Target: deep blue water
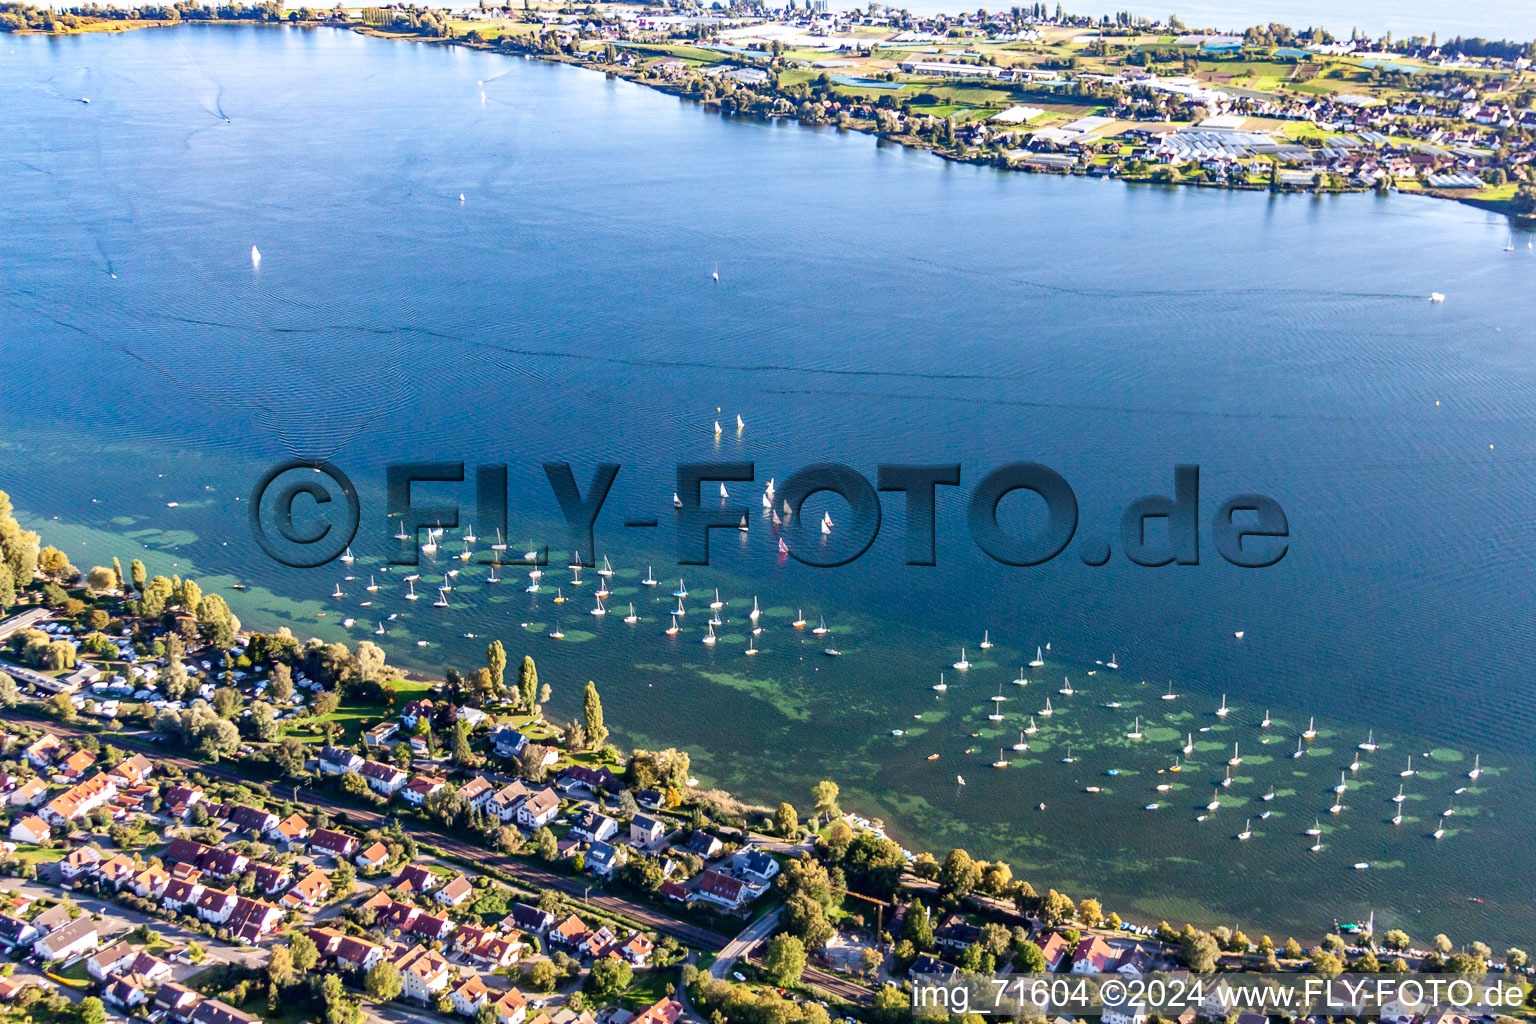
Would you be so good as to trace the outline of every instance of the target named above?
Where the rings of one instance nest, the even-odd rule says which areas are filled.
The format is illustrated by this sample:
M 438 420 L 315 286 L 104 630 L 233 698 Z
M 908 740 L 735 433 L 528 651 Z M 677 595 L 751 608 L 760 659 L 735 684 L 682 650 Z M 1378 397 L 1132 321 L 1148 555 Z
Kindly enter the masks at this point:
M 154 566 L 253 584 L 234 601 L 248 625 L 362 639 L 388 610 L 390 658 L 422 668 L 475 664 L 489 635 L 534 654 L 563 714 L 595 678 L 620 742 L 688 746 L 701 778 L 763 801 L 835 777 L 849 805 L 884 817 L 903 842 L 1007 857 L 1034 882 L 1099 895 L 1127 916 L 1228 922 L 1301 935 L 1369 911 L 1414 933 L 1515 942 L 1531 936 L 1532 656 L 1533 257 L 1502 219 L 1462 206 L 1402 197 L 1274 197 L 1001 173 L 951 164 L 850 133 L 728 119 L 672 97 L 575 69 L 324 30 L 189 27 L 106 36 L 8 38 L 0 73 L 0 158 L 8 188 L 0 234 L 1 486 L 83 565 L 148 551 Z M 356 581 L 330 601 L 344 569 L 282 570 L 251 543 L 242 500 L 263 468 L 290 454 L 332 458 L 362 485 L 365 529 L 354 574 L 379 574 L 393 549 L 383 519 L 383 465 L 422 458 L 511 464 L 513 550 L 531 535 L 563 547 L 541 460 L 624 464 L 599 528 L 599 546 L 623 571 L 613 607 L 636 603 L 640 625 L 590 617 L 590 584 L 561 606 L 467 568 L 447 613 L 402 601 L 397 571 L 367 609 Z M 744 538 L 717 535 L 710 569 L 676 569 L 669 500 L 678 461 L 753 458 L 761 481 L 811 463 L 960 462 L 963 487 L 940 489 L 937 567 L 903 567 L 904 508 L 888 495 L 880 540 L 853 566 L 820 571 L 777 559 L 763 521 Z M 1083 511 L 1078 535 L 1118 538 L 1118 513 L 1135 496 L 1171 492 L 1176 463 L 1202 466 L 1202 521 L 1227 494 L 1258 490 L 1281 502 L 1292 529 L 1291 554 L 1270 570 L 1239 570 L 1219 560 L 1205 528 L 1200 566 L 1089 568 L 1069 552 L 1042 568 L 1008 568 L 980 555 L 963 527 L 969 489 L 990 469 L 1015 459 L 1043 462 L 1069 479 Z M 1368 728 L 1389 744 L 1361 773 L 1337 819 L 1329 790 Z M 694 591 L 682 636 L 663 637 L 672 587 L 636 587 L 647 563 Z M 1062 709 L 1005 772 L 987 767 L 1049 695 Z M 1404 826 L 1388 823 L 1402 758 L 1429 752 Z M 1426 836 L 1476 753 L 1489 773 L 1463 797 L 1446 840 Z M 1215 820 L 1195 821 L 1236 741 L 1245 763 Z M 1186 732 L 1210 726 L 1171 792 L 1155 793 Z M 797 608 L 831 623 L 842 659 L 788 624 Z M 1267 787 L 1281 794 L 1253 842 L 1230 841 Z M 714 586 L 730 602 L 717 647 L 697 643 Z M 770 612 L 751 659 L 742 619 L 754 593 Z M 1046 641 L 1050 662 L 1024 691 L 1007 684 Z M 1324 730 L 1308 759 L 1286 758 L 1310 715 Z M 1299 830 L 1326 817 L 1328 849 L 1313 856 Z M 986 720 L 1000 686 L 1011 697 L 1002 726 Z M 1035 521 L 1025 501 L 1004 504 L 1012 526 Z M 662 519 L 655 532 L 621 527 L 640 514 Z M 964 643 L 974 668 L 949 672 Z M 1211 715 L 1224 692 L 1236 713 Z

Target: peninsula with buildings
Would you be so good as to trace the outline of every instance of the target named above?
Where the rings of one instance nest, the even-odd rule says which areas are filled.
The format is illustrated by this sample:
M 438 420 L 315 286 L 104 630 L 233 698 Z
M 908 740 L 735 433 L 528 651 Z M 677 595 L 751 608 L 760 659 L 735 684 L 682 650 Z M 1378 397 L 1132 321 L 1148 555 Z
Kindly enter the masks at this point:
M 1449 198 L 1508 214 L 1518 221 L 1536 218 L 1536 78 L 1531 66 L 1536 43 L 1425 36 L 1371 38 L 1272 24 L 1225 32 L 1122 14 L 1090 18 L 1037 4 L 930 17 L 875 3 L 855 11 L 831 11 L 823 0 L 775 7 L 760 3 L 572 4 L 525 0 L 521 4 L 284 9 L 279 5 L 84 7 L 64 11 L 0 2 L 0 30 L 70 32 L 222 20 L 341 25 L 379 36 L 438 41 L 574 64 L 675 93 L 734 116 L 781 118 L 866 132 L 955 160 L 1028 171 L 1232 189 L 1329 193 L 1371 191 Z
M 579 718 L 560 723 L 546 713 L 553 685 L 527 656 L 513 663 L 500 640 L 489 640 L 482 665 L 444 667 L 440 679 L 403 674 L 371 640 L 350 645 L 244 629 L 225 599 L 188 579 L 150 575 L 139 560 L 81 569 L 18 522 L 0 491 L 0 950 L 0 1022 L 147 1019 L 178 1024 L 469 1020 L 477 1024 L 831 1024 L 900 1024 L 912 1016 L 911 978 L 967 972 L 1082 973 L 1413 972 L 1512 979 L 1526 998 L 1511 1014 L 1530 1018 L 1536 1005 L 1524 950 L 1349 924 L 1303 940 L 1123 919 L 1091 895 L 1063 893 L 957 848 L 940 855 L 903 849 L 875 822 L 843 808 L 833 779 L 764 807 L 698 786 L 685 751 L 617 748 L 595 682 L 584 683 Z M 1396 1024 L 1459 1024 L 1470 1019 L 1430 1004 L 1396 1007 Z M 1178 1018 L 1230 1022 L 1229 1006 L 1215 998 Z M 1110 1024 L 1155 1024 L 1157 1015 L 1135 1010 Z

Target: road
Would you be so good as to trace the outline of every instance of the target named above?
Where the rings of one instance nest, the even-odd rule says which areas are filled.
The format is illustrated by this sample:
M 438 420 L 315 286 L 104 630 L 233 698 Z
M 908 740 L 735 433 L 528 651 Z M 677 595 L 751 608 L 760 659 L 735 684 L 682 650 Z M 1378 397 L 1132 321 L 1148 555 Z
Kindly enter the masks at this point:
M 757 943 L 771 935 L 777 927 L 782 914 L 782 906 L 751 923 L 741 932 L 722 947 L 710 969 L 710 973 L 717 978 L 728 978 L 737 960 L 741 957 Z
M 597 910 L 632 920 L 647 928 L 710 952 L 720 953 L 733 941 L 713 930 L 673 918 L 647 905 L 591 888 L 585 882 L 552 872 L 526 861 L 501 854 L 414 821 L 402 820 L 340 800 L 329 794 L 299 787 L 294 801 L 321 808 L 334 815 L 345 815 L 347 823 L 364 828 L 385 828 L 393 819 L 418 840 L 473 864 L 494 868 L 534 888 L 555 890 L 577 898 Z M 167 753 L 162 746 L 128 733 L 99 734 L 96 738 L 122 748 L 144 752 L 160 763 L 174 764 L 186 771 L 198 771 L 210 777 L 240 783 L 252 781 L 251 777 L 225 764 L 211 764 Z M 873 997 L 867 988 L 844 977 L 808 965 L 803 978 L 806 983 L 847 1001 L 866 1003 Z M 63 738 L 98 734 L 16 707 L 7 713 L 35 721 Z

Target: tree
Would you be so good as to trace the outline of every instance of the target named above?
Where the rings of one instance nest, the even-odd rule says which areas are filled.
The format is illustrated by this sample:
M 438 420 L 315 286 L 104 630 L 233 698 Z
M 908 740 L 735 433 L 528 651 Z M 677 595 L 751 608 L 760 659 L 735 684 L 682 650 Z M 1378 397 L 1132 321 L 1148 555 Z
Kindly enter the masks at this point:
M 781 988 L 798 984 L 806 964 L 806 950 L 800 939 L 788 934 L 779 934 L 769 940 L 762 958 L 763 971 L 770 981 Z
M 276 738 L 278 731 L 278 724 L 275 708 L 266 702 L 258 700 L 252 705 L 249 720 L 253 736 L 263 742 L 270 742 Z
M 288 949 L 290 954 L 292 965 L 297 972 L 306 973 L 314 967 L 319 961 L 319 952 L 316 943 L 302 932 L 295 932 L 289 939 Z
M 1220 949 L 1216 940 L 1210 933 L 1190 928 L 1186 930 L 1182 938 L 1183 955 L 1191 970 L 1199 974 L 1206 974 L 1214 971 L 1220 954 Z
M 1101 905 L 1096 899 L 1086 898 L 1078 903 L 1077 917 L 1086 925 L 1091 928 L 1098 927 L 1102 922 L 1104 917 Z
M 90 569 L 87 574 L 87 585 L 95 593 L 105 593 L 116 589 L 117 583 L 117 577 L 113 570 L 107 567 L 95 566 Z
M 1522 970 L 1528 965 L 1529 961 L 1528 954 L 1522 949 L 1518 947 L 1510 947 L 1505 954 L 1505 958 L 1508 966 L 1516 970 Z
M 386 1002 L 397 998 L 403 990 L 403 981 L 399 969 L 392 963 L 387 960 L 382 960 L 367 972 L 365 979 L 365 990 L 369 997 L 379 1002 Z
M 608 1003 L 613 1001 L 628 988 L 633 979 L 633 972 L 627 961 L 617 957 L 607 957 L 592 964 L 587 981 L 587 989 L 599 1002 Z
M 879 1024 L 898 1024 L 911 1018 L 911 996 L 897 987 L 881 986 L 874 996 L 873 1019 Z
M 454 763 L 464 767 L 473 767 L 479 760 L 472 752 L 469 740 L 469 731 L 465 722 L 461 720 L 454 723 L 452 750 L 452 756 Z
M 214 691 L 212 703 L 215 713 L 221 718 L 232 720 L 240 712 L 243 702 L 243 696 L 239 690 L 232 686 L 221 686 Z
M 982 875 L 982 868 L 970 856 L 966 850 L 956 848 L 951 850 L 944 860 L 939 873 L 938 880 L 941 890 L 948 894 L 962 898 L 972 892 L 980 882 Z
M 1341 956 L 1317 946 L 1312 952 L 1309 970 L 1313 973 L 1328 977 L 1335 977 L 1343 972 L 1345 966 Z
M 1410 935 L 1401 929 L 1391 929 L 1385 933 L 1382 944 L 1387 948 L 1398 952 L 1405 951 L 1411 947 Z
M 1043 952 L 1039 946 L 1032 941 L 1026 940 L 1016 946 L 1013 970 L 1018 973 L 1031 974 L 1041 974 L 1047 972 L 1047 965 Z
M 17 600 L 17 593 L 15 583 L 15 579 L 9 566 L 0 561 L 0 615 L 4 615 L 8 609 L 14 606 Z
M 824 906 L 803 893 L 798 893 L 785 901 L 782 921 L 788 933 L 799 937 L 806 949 L 821 949 L 832 938 L 834 931 L 827 919 Z
M 235 635 L 239 632 L 241 625 L 228 606 L 223 597 L 211 593 L 199 601 L 195 612 L 198 622 L 199 634 L 205 642 L 220 650 L 225 650 L 233 646 Z M 196 586 L 188 581 L 187 587 Z
M 272 760 L 285 775 L 294 776 L 303 771 L 308 760 L 308 750 L 302 742 L 293 737 L 287 737 L 271 751 Z
M 919 952 L 927 952 L 934 948 L 934 934 L 931 917 L 927 907 L 920 901 L 914 901 L 908 911 L 903 923 L 902 938 L 912 943 Z
M 19 703 L 21 696 L 19 689 L 13 677 L 6 673 L 0 671 L 0 706 L 7 707 L 12 707 Z
M 1040 898 L 1038 908 L 1039 915 L 1044 922 L 1052 926 L 1058 925 L 1072 918 L 1075 911 L 1074 903 L 1068 896 L 1053 889 L 1049 889 L 1045 896 Z
M 794 807 L 787 802 L 781 802 L 774 816 L 775 833 L 784 838 L 793 839 L 798 837 L 800 829 L 797 813 Z
M 533 712 L 539 695 L 539 682 L 536 667 L 533 658 L 525 655 L 519 668 L 518 689 L 521 703 L 528 711 Z
M 66 722 L 73 721 L 76 716 L 76 709 L 68 694 L 60 693 L 51 698 L 46 704 L 60 720 Z
M 143 562 L 138 559 L 133 559 L 130 564 L 130 577 L 134 589 L 141 594 L 145 591 L 147 576 L 147 571 Z
M 80 1024 L 104 1024 L 106 1017 L 104 1003 L 98 997 L 85 997 L 78 1006 L 76 1013 Z
M 547 862 L 553 861 L 558 854 L 558 843 L 553 833 L 546 827 L 540 827 L 532 835 L 539 857 Z
M 1454 947 L 1450 939 L 1443 932 L 1435 936 L 1432 941 L 1432 948 L 1443 957 L 1451 953 Z
M 839 810 L 838 801 L 840 791 L 838 786 L 835 782 L 824 780 L 812 787 L 812 794 L 817 814 L 825 816 L 837 816 Z
M 583 703 L 584 709 L 583 720 L 588 742 L 593 750 L 603 747 L 609 732 L 604 723 L 604 717 L 600 697 L 594 682 L 589 680 L 585 687 Z
M 293 693 L 292 671 L 289 665 L 279 662 L 274 667 L 267 691 L 273 701 L 280 704 L 287 703 L 291 700 Z
M 498 640 L 494 640 L 487 646 L 486 661 L 495 692 L 498 696 L 505 692 L 505 672 L 507 664 L 507 657 L 502 643 Z
M 289 947 L 284 945 L 276 945 L 271 950 L 267 967 L 268 978 L 273 985 L 279 988 L 286 986 L 293 978 L 295 970 L 292 953 Z

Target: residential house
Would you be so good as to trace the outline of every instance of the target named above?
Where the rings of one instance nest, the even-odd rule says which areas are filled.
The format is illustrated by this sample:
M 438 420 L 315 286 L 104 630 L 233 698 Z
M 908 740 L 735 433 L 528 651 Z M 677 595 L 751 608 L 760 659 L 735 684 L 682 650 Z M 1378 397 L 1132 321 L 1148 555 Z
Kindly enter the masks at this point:
M 44 960 L 59 960 L 72 958 L 97 947 L 100 942 L 99 925 L 87 915 L 77 918 L 65 925 L 49 932 L 36 940 L 33 946 L 34 952 Z
M 342 833 L 327 828 L 319 828 L 314 831 L 309 843 L 311 853 L 342 859 L 351 857 L 357 849 L 357 840 Z
M 446 785 L 446 780 L 439 777 L 420 775 L 410 779 L 402 793 L 403 800 L 414 806 L 421 806 L 429 796 L 444 789 Z
M 535 906 L 520 902 L 513 905 L 509 916 L 501 921 L 504 927 L 509 924 L 519 930 L 536 935 L 543 935 L 555 922 L 553 915 Z
M 645 936 L 637 931 L 631 934 L 617 949 L 617 954 L 634 966 L 648 966 L 654 951 L 654 944 Z
M 378 724 L 367 730 L 364 734 L 364 740 L 370 746 L 379 746 L 387 744 L 399 731 L 399 722 L 386 721 Z
M 99 865 L 96 870 L 96 874 L 101 881 L 113 887 L 114 890 L 120 889 L 131 880 L 138 870 L 134 860 L 125 854 L 119 853 Z
M 1112 970 L 1116 973 L 1127 975 L 1142 975 L 1152 971 L 1154 964 L 1153 956 L 1146 948 L 1138 944 L 1133 947 L 1122 952 L 1113 966 Z
M 9 794 L 7 799 L 10 806 L 15 807 L 34 807 L 41 802 L 48 790 L 48 785 L 40 778 L 34 777 L 21 783 Z
M 45 733 L 26 748 L 23 754 L 24 760 L 34 768 L 41 771 L 47 768 L 64 755 L 67 746 L 54 733 Z
M 949 914 L 934 931 L 935 944 L 940 948 L 957 951 L 967 948 L 980 938 L 981 931 L 979 927 L 968 922 L 960 914 Z
M 458 875 L 435 893 L 434 898 L 437 902 L 450 906 L 459 906 L 471 897 L 474 891 L 471 883 L 462 875 Z
M 363 758 L 347 748 L 327 746 L 322 748 L 318 757 L 318 765 L 321 772 L 327 774 L 343 774 L 347 772 L 360 772 L 365 762 Z
M 89 874 L 93 873 L 102 860 L 101 854 L 95 849 L 87 846 L 78 849 L 65 856 L 60 863 L 60 870 L 62 878 L 66 881 L 74 881 Z
M 82 749 L 75 751 L 56 764 L 54 768 L 56 772 L 71 780 L 78 780 L 96 763 L 96 755 L 88 751 Z
M 637 815 L 630 821 L 629 832 L 629 838 L 632 845 L 643 847 L 657 843 L 666 835 L 666 827 L 657 819 L 647 815 Z
M 20 948 L 29 947 L 41 933 L 33 924 L 20 917 L 8 915 L 0 915 L 0 944 L 12 951 Z
M 530 830 L 545 826 L 558 815 L 560 803 L 557 795 L 551 787 L 545 787 L 530 794 L 516 809 L 516 820 L 519 825 Z
M 185 820 L 190 814 L 193 806 L 204 800 L 204 790 L 197 786 L 175 785 L 165 792 L 162 808 L 165 815 L 178 820 Z
M 413 700 L 406 704 L 400 716 L 401 721 L 405 728 L 414 730 L 421 719 L 431 720 L 434 710 L 434 703 L 429 699 Z
M 573 950 L 579 948 L 584 939 L 590 934 L 590 930 L 578 916 L 573 914 L 548 929 L 548 942 L 553 947 L 562 947 Z
M 592 768 L 582 765 L 574 765 L 564 770 L 554 784 L 562 794 L 569 796 L 583 791 L 593 794 L 618 791 L 623 786 L 607 767 Z
M 517 730 L 507 726 L 496 728 L 491 734 L 490 738 L 495 754 L 503 758 L 514 758 L 520 756 L 528 742 L 527 737 Z
M 618 867 L 622 866 L 626 859 L 622 849 L 606 842 L 592 842 L 585 854 L 585 868 L 597 877 L 611 878 Z
M 298 814 L 293 814 L 279 822 L 273 830 L 274 836 L 289 845 L 295 845 L 305 840 L 310 834 L 311 829 L 307 820 Z
M 189 1019 L 189 1024 L 262 1024 L 260 1017 L 245 1013 L 219 1000 L 209 998 L 197 1004 Z
M 16 842 L 36 845 L 51 838 L 51 830 L 48 824 L 36 815 L 27 815 L 16 822 L 11 828 L 9 833 L 10 839 Z
M 382 868 L 388 859 L 388 850 L 383 843 L 375 841 L 371 846 L 357 854 L 353 861 L 360 867 L 370 870 Z
M 117 786 L 109 775 L 98 774 L 71 787 L 45 805 L 40 813 L 41 818 L 53 825 L 63 826 L 86 816 L 117 796 Z
M 746 883 L 740 880 L 713 870 L 708 870 L 700 874 L 697 885 L 697 892 L 701 898 L 731 910 L 737 909 L 750 899 L 750 892 Z
M 431 892 L 442 884 L 440 876 L 423 865 L 405 865 L 391 887 L 395 891 L 404 894 L 414 894 Z
M 222 814 L 230 825 L 239 829 L 264 834 L 275 829 L 280 820 L 276 814 L 247 805 L 225 806 Z
M 733 873 L 754 886 L 761 887 L 767 886 L 779 872 L 780 868 L 778 861 L 762 849 L 752 846 L 747 846 L 740 849 L 731 857 L 731 868 Z
M 1054 972 L 1060 970 L 1064 961 L 1073 947 L 1059 932 L 1049 932 L 1037 936 L 1035 940 L 1043 955 L 1047 971 Z
M 127 1010 L 146 1005 L 149 1001 L 148 981 L 132 974 L 119 974 L 107 979 L 101 990 L 101 997 L 104 1002 Z
M 276 864 L 258 863 L 252 869 L 253 882 L 258 891 L 271 896 L 288 888 L 293 881 L 291 868 L 285 864 L 280 865 Z
M 478 975 L 473 975 L 453 990 L 450 997 L 455 1011 L 462 1016 L 474 1017 L 481 1007 L 490 1001 L 490 991 L 480 979 Z
M 325 902 L 332 890 L 332 884 L 327 873 L 316 869 L 295 883 L 282 898 L 282 902 L 287 906 L 298 909 L 313 910 Z
M 151 866 L 136 875 L 132 881 L 131 886 L 134 892 L 141 897 L 158 899 L 162 897 L 172 879 L 171 874 L 162 867 Z
M 495 787 L 486 779 L 482 776 L 477 776 L 460 788 L 459 793 L 469 808 L 483 811 L 489 801 L 495 794 Z
M 515 988 L 511 988 L 494 1003 L 497 1024 L 522 1024 L 527 1015 L 527 999 Z
M 572 825 L 569 835 L 573 838 L 590 843 L 602 842 L 615 835 L 618 829 L 617 822 L 611 817 L 589 809 L 581 814 Z
M 136 753 L 127 758 L 111 769 L 109 773 L 120 787 L 133 787 L 142 785 L 153 775 L 154 765 L 146 756 Z
M 103 980 L 109 975 L 120 971 L 135 959 L 138 950 L 126 942 L 119 941 L 97 952 L 88 959 L 86 964 L 87 974 L 98 980 Z
M 188 1021 L 193 1010 L 203 997 L 193 990 L 176 982 L 165 982 L 156 992 L 152 1000 L 153 1012 L 168 1021 L 183 1022 Z
M 709 860 L 718 856 L 723 851 L 723 844 L 721 840 L 707 832 L 695 829 L 682 845 L 682 849 L 705 860 Z
M 485 808 L 488 812 L 504 822 L 510 822 L 516 819 L 519 806 L 529 797 L 532 791 L 523 781 L 519 780 L 511 783 L 487 798 Z
M 393 962 L 401 974 L 403 985 L 402 993 L 406 998 L 424 1005 L 434 1001 L 435 997 L 447 989 L 450 981 L 450 964 L 440 954 L 418 944 Z
M 684 1007 L 680 1002 L 670 997 L 664 997 L 640 1013 L 632 1024 L 675 1024 L 684 1015 Z
M 340 965 L 357 969 L 365 972 L 372 969 L 385 955 L 386 951 L 383 946 L 362 938 L 345 934 L 327 927 L 315 927 L 308 930 L 308 937 L 315 942 L 321 955 L 333 959 Z
M 1072 954 L 1071 973 L 1077 974 L 1098 973 L 1105 973 L 1116 957 L 1114 949 L 1102 938 L 1096 935 L 1081 939 Z
M 385 797 L 391 797 L 405 785 L 408 778 L 408 774 L 397 766 L 370 760 L 363 763 L 358 773 L 362 776 L 371 789 Z

